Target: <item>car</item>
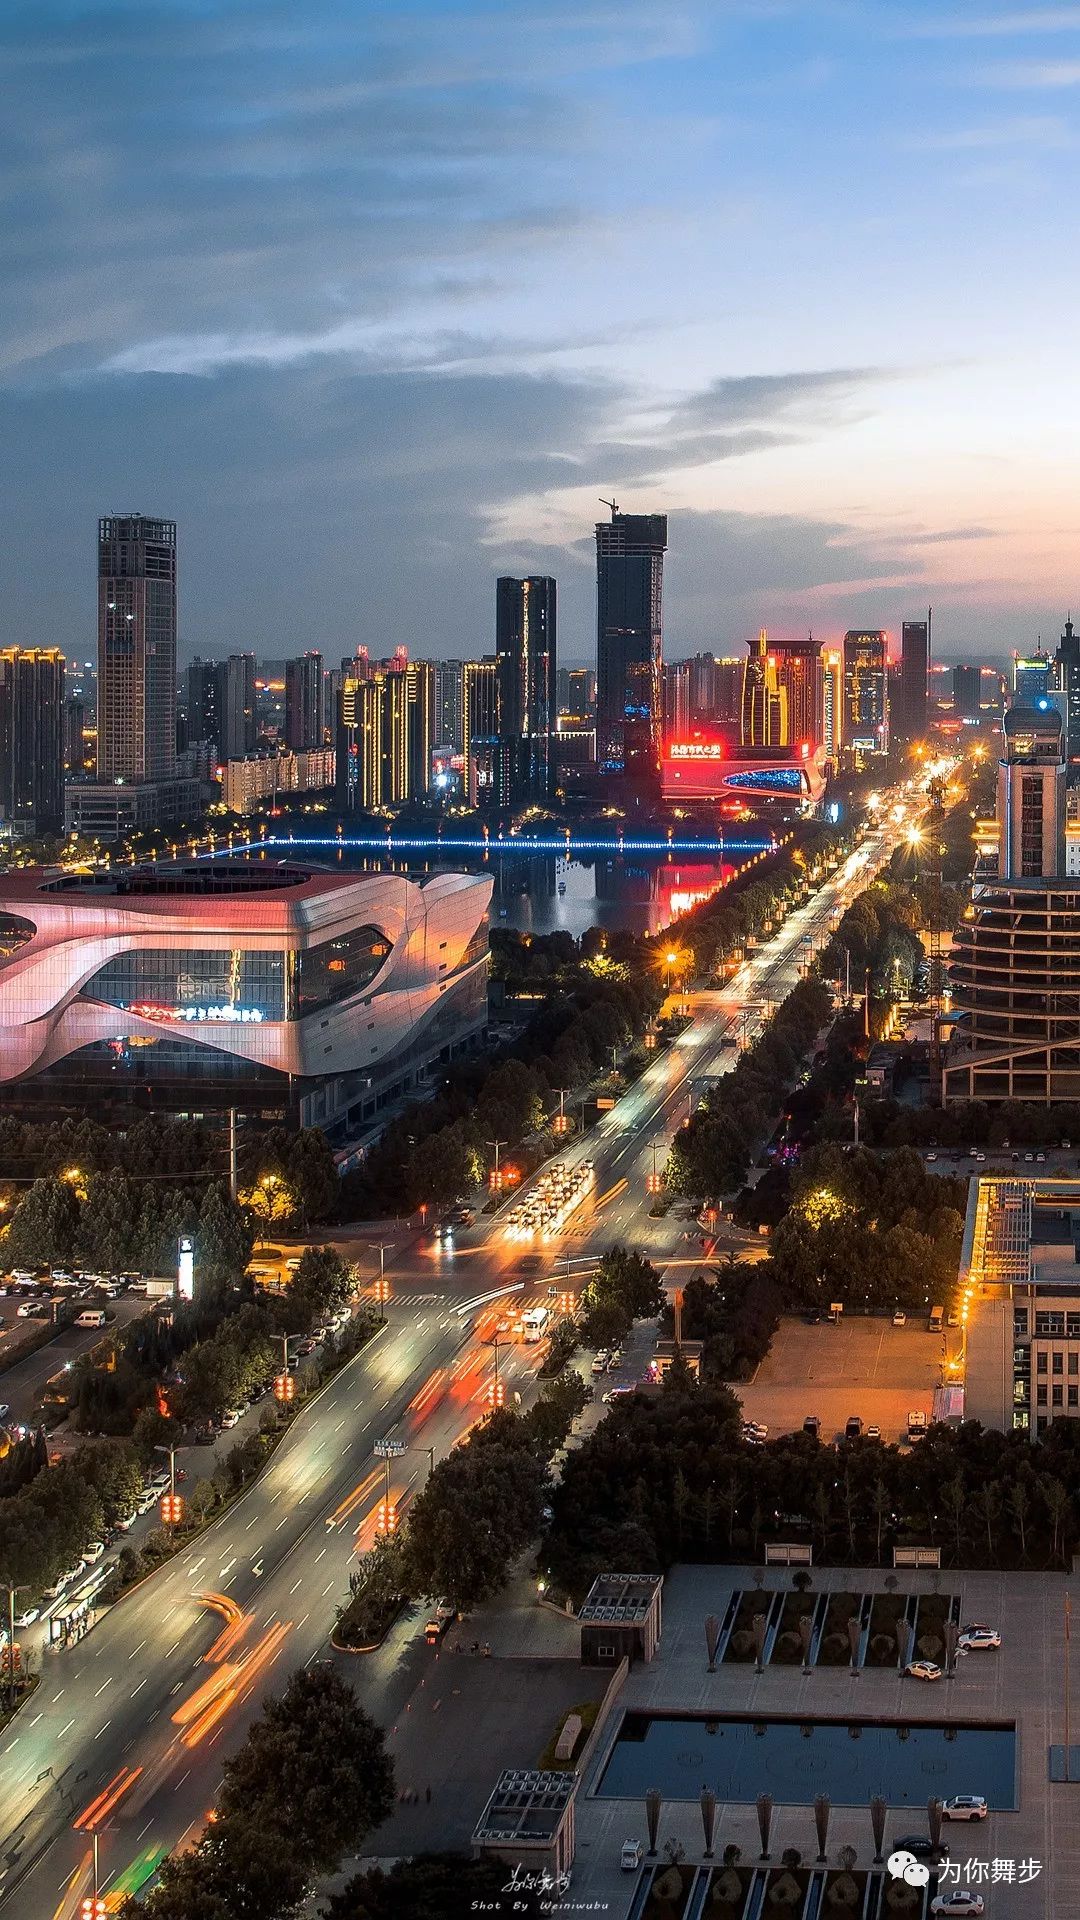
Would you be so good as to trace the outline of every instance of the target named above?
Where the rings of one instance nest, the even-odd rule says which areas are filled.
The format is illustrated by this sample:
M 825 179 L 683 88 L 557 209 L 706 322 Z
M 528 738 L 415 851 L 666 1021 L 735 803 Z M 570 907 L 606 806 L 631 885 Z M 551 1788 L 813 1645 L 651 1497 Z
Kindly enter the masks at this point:
M 960 1327 L 961 1323 L 961 1316 L 959 1312 L 955 1310 L 951 1310 L 948 1314 L 946 1323 L 948 1328 L 953 1329 Z
M 905 1674 L 920 1681 L 929 1682 L 938 1681 L 944 1677 L 943 1669 L 937 1663 L 927 1660 L 918 1660 L 908 1664 L 905 1669 Z
M 1036 1163 L 1045 1163 L 1046 1155 L 1043 1151 L 1036 1152 Z
M 1001 1635 L 998 1629 L 982 1625 L 974 1625 L 962 1629 L 958 1637 L 958 1649 L 964 1651 L 998 1649 L 1001 1645 Z
M 128 1513 L 118 1518 L 116 1524 L 120 1531 L 129 1532 L 135 1525 L 139 1516 L 138 1509 L 133 1509 Z
M 936 1163 L 938 1156 L 936 1151 L 927 1152 L 926 1159 L 928 1164 Z
M 102 1559 L 106 1550 L 105 1542 L 101 1540 L 94 1540 L 83 1551 L 83 1561 L 85 1565 L 93 1565 Z
M 865 1436 L 869 1439 L 880 1440 L 882 1436 L 881 1429 L 878 1424 L 874 1423 L 866 1427 Z
M 223 1429 L 231 1429 L 237 1425 L 241 1416 L 239 1410 L 233 1408 L 229 1408 L 224 1411 L 221 1417 L 221 1425 Z
M 804 1420 L 802 1427 L 803 1432 L 817 1439 L 820 1435 L 821 1423 L 819 1416 L 807 1416 Z
M 51 1303 L 42 1301 L 28 1301 L 19 1305 L 17 1309 L 17 1317 L 27 1319 L 51 1319 L 52 1315 Z
M 31 1605 L 15 1615 L 15 1622 L 16 1629 L 26 1629 L 36 1622 L 40 1616 L 40 1611 L 39 1607 Z
M 4 1402 L 0 1402 L 0 1424 L 4 1424 L 10 1419 L 12 1410 L 9 1403 Z
M 297 1351 L 301 1356 L 307 1357 L 315 1351 L 317 1342 L 314 1338 L 306 1337 L 298 1342 Z
M 285 1263 L 287 1271 L 294 1273 L 299 1269 L 301 1262 L 301 1256 L 290 1256 Z
M 615 1386 L 601 1396 L 603 1404 L 610 1403 L 632 1394 L 636 1389 L 633 1385 L 624 1384 Z
M 845 1438 L 850 1439 L 861 1437 L 863 1430 L 863 1422 L 861 1416 L 853 1415 L 847 1419 L 845 1427 Z
M 893 1841 L 891 1851 L 900 1851 L 913 1853 L 918 1859 L 927 1859 L 946 1858 L 950 1854 L 948 1845 L 943 1838 L 935 1848 L 928 1835 L 922 1833 L 903 1835 Z
M 1025 1162 L 1030 1163 L 1034 1161 L 1034 1153 L 1031 1151 L 1025 1151 L 1024 1158 Z
M 894 1327 L 901 1327 L 906 1325 L 906 1311 L 897 1308 L 892 1317 L 892 1323 Z
M 607 1362 L 607 1370 L 612 1371 L 616 1370 L 623 1364 L 623 1355 L 621 1349 L 617 1349 L 612 1353 Z
M 969 1821 L 981 1821 L 987 1817 L 989 1810 L 987 1800 L 982 1795 L 956 1795 L 943 1801 L 943 1817 L 948 1820 Z
M 643 1855 L 641 1843 L 636 1840 L 625 1840 L 622 1845 L 620 1859 L 620 1863 L 622 1871 L 637 1871 L 641 1866 Z
M 930 1914 L 941 1916 L 982 1916 L 985 1912 L 985 1903 L 982 1895 L 967 1889 L 955 1889 L 935 1896 L 930 1905 Z

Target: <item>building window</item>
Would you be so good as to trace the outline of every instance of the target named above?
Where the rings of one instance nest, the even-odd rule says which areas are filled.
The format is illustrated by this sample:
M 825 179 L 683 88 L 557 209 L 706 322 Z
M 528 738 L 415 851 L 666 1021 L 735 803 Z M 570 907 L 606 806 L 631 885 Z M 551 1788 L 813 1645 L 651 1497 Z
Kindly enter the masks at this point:
M 1024 1308 L 1014 1308 L 1013 1320 L 1014 1324 L 1013 1329 L 1014 1337 L 1023 1337 L 1028 1334 L 1029 1326 L 1028 1310 Z
M 359 992 L 371 983 L 383 966 L 391 950 L 391 943 L 381 931 L 373 926 L 363 926 L 295 955 L 296 963 L 295 1006 L 289 1009 L 301 1018 Z
M 1036 1401 L 1037 1406 L 1044 1407 L 1047 1405 L 1047 1388 L 1044 1384 L 1037 1386 Z
M 1070 1384 L 1067 1389 L 1067 1403 L 1069 1408 L 1077 1408 L 1080 1397 L 1080 1392 L 1077 1385 Z
M 1061 1386 L 1055 1385 L 1052 1390 L 1051 1400 L 1054 1407 L 1059 1408 L 1063 1406 L 1063 1390 Z
M 141 949 L 113 957 L 84 985 L 84 997 L 137 1013 L 148 1019 L 184 1022 L 284 1020 L 286 957 L 282 951 L 267 952 L 237 948 L 205 950 L 178 947 L 174 949 Z
M 1046 1374 L 1048 1370 L 1047 1359 L 1047 1355 L 1045 1351 L 1039 1351 L 1036 1356 L 1036 1372 L 1039 1374 Z
M 1037 1311 L 1035 1317 L 1035 1332 L 1037 1336 L 1054 1337 L 1063 1337 L 1065 1332 L 1065 1319 L 1063 1311 Z
M 1068 1359 L 1067 1370 L 1070 1376 L 1076 1376 L 1080 1371 L 1080 1355 L 1076 1352 L 1069 1352 Z
M 1060 1376 L 1064 1370 L 1063 1361 L 1063 1356 L 1061 1352 L 1054 1352 L 1052 1356 L 1052 1374 Z

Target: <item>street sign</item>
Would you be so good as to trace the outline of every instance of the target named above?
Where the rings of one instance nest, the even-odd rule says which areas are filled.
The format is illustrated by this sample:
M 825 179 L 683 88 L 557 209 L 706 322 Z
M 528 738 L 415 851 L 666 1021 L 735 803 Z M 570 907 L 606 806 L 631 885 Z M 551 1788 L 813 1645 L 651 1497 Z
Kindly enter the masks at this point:
M 376 1456 L 383 1459 L 388 1459 L 402 1456 L 407 1450 L 405 1442 L 401 1439 L 383 1438 L 376 1442 L 373 1449 Z

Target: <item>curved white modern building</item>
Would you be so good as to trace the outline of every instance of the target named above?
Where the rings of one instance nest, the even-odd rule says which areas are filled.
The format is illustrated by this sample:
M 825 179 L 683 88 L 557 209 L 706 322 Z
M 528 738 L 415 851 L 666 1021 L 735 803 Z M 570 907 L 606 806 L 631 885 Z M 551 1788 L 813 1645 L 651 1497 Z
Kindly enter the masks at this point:
M 323 1125 L 364 1122 L 474 1040 L 485 1029 L 490 879 L 446 873 L 419 881 L 397 875 L 361 875 L 245 859 L 86 876 L 32 870 L 0 879 L 0 1085 L 6 1110 L 44 1119 L 77 1112 L 117 1120 L 132 1107 L 207 1117 L 231 1109 L 262 1124 Z

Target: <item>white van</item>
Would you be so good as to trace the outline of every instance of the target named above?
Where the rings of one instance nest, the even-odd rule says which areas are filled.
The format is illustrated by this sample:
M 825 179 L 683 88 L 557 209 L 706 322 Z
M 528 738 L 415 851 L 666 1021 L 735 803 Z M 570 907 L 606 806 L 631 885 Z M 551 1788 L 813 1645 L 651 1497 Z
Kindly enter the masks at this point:
M 88 1308 L 83 1310 L 76 1316 L 75 1325 L 81 1328 L 103 1328 L 106 1322 L 106 1316 L 104 1310 L 99 1308 L 95 1309 Z

